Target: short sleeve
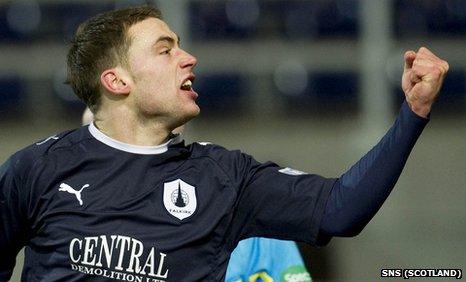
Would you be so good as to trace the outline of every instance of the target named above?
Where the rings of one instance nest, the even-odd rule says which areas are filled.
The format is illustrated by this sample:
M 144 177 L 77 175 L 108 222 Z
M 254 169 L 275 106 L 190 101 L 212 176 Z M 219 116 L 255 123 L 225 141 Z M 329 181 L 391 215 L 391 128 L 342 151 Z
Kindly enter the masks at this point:
M 235 173 L 242 176 L 241 186 L 235 208 L 229 235 L 234 245 L 240 240 L 251 237 L 264 237 L 305 242 L 314 245 L 321 245 L 328 242 L 328 238 L 321 240 L 319 232 L 327 201 L 333 185 L 336 179 L 327 178 L 314 174 L 309 174 L 289 168 L 283 168 L 272 162 L 262 163 L 258 162 L 248 155 L 240 153 L 238 164 L 240 173 Z
M 0 248 L 1 252 L 0 259 L 0 281 L 7 281 L 10 277 L 14 268 L 17 254 L 24 245 L 27 232 L 25 216 L 21 211 L 20 196 L 19 188 L 20 184 L 14 173 L 14 160 L 10 159 L 0 167 Z

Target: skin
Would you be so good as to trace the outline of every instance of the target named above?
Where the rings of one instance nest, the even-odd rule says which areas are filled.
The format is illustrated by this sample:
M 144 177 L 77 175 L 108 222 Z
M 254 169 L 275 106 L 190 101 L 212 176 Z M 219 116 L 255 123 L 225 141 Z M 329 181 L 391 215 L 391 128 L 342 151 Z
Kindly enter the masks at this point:
M 101 75 L 101 82 L 103 91 L 101 107 L 95 115 L 95 125 L 107 135 L 119 141 L 134 145 L 153 146 L 166 142 L 171 132 L 176 128 L 184 124 L 199 114 L 200 110 L 196 102 L 197 92 L 180 90 L 181 85 L 188 76 L 193 75 L 193 70 L 197 62 L 196 58 L 180 48 L 177 35 L 171 30 L 165 22 L 154 18 L 149 18 L 131 26 L 128 32 L 132 39 L 131 45 L 128 52 L 128 64 L 105 70 Z M 426 48 L 422 47 L 417 51 L 407 51 L 404 56 L 405 62 L 402 84 L 406 99 L 410 107 L 417 115 L 427 118 L 440 89 L 449 67 L 447 62 L 439 58 Z
M 422 117 L 427 118 L 436 99 L 443 83 L 443 81 L 449 69 L 449 64 L 445 61 L 439 58 L 428 49 L 422 46 L 417 52 L 411 50 L 406 52 L 404 55 L 405 62 L 404 71 L 402 78 L 402 88 L 405 94 L 406 99 L 412 111 Z
M 196 58 L 180 48 L 177 35 L 163 21 L 153 18 L 149 18 L 130 27 L 128 32 L 133 40 L 128 51 L 128 66 L 121 65 L 104 71 L 101 76 L 101 82 L 104 90 L 101 107 L 95 115 L 95 123 L 98 128 L 107 135 L 119 141 L 135 145 L 150 146 L 158 145 L 166 142 L 169 135 L 174 129 L 184 124 L 199 114 L 200 110 L 196 102 L 197 92 L 181 90 L 182 83 L 189 77 L 194 75 L 193 70 L 197 62 Z
M 94 116 L 92 112 L 91 112 L 89 108 L 86 108 L 82 116 L 82 125 L 87 125 L 94 121 Z M 171 132 L 175 134 L 180 134 L 184 131 L 185 127 L 185 125 L 183 125 L 181 126 L 176 128 Z
M 86 125 L 91 123 L 94 119 L 94 117 L 92 113 L 89 108 L 86 108 L 82 116 L 82 125 Z

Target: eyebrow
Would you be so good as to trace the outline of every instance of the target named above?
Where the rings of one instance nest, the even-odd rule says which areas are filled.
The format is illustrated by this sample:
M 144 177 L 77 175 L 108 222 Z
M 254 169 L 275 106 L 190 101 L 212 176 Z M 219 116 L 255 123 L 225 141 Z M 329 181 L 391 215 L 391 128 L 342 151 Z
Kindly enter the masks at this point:
M 175 39 L 169 36 L 167 36 L 161 35 L 156 41 L 154 45 L 164 41 L 172 45 L 175 45 Z M 177 44 L 180 45 L 181 41 L 180 37 L 177 34 Z

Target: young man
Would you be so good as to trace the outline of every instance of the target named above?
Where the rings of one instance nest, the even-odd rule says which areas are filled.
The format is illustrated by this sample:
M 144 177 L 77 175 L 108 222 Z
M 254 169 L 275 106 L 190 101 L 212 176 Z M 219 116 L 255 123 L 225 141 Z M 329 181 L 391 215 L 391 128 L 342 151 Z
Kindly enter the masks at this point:
M 405 66 L 402 85 L 406 99 L 394 124 L 378 144 L 349 170 L 334 180 L 279 166 L 273 163 L 259 163 L 250 156 L 237 151 L 229 151 L 219 146 L 199 143 L 185 145 L 180 136 L 171 131 L 198 115 L 197 94 L 193 89 L 195 58 L 180 48 L 177 36 L 160 18 L 160 12 L 150 6 L 113 11 L 93 17 L 80 26 L 68 54 L 69 81 L 76 93 L 93 111 L 96 120 L 91 125 L 50 137 L 16 153 L 0 169 L 0 281 L 10 277 L 18 250 L 26 245 L 24 270 L 22 276 L 23 281 L 99 281 L 112 280 L 135 281 L 220 281 L 224 279 L 230 253 L 241 239 L 258 236 L 300 241 L 315 245 L 324 245 L 334 236 L 356 236 L 378 210 L 393 188 L 410 152 L 428 120 L 429 113 L 449 66 L 426 48 L 405 52 Z
M 296 243 L 291 241 L 281 240 L 259 237 L 252 237 L 240 241 L 231 254 L 226 273 L 225 282 L 243 282 L 247 281 L 251 282 L 260 281 L 268 282 L 275 281 L 280 281 L 282 277 L 287 281 L 312 282 L 311 276 L 307 270 Z M 82 125 L 88 125 L 93 122 L 94 116 L 88 107 L 82 115 Z M 173 132 L 180 133 L 184 130 L 183 126 L 173 130 Z

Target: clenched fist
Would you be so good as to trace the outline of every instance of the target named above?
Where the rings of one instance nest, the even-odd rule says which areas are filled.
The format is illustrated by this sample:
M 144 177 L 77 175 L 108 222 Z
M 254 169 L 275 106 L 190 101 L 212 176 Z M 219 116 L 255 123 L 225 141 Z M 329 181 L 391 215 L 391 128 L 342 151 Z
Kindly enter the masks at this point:
M 445 76 L 449 68 L 449 66 L 447 62 L 439 58 L 425 47 L 421 47 L 417 52 L 413 51 L 407 51 L 404 55 L 405 64 L 402 79 L 402 88 L 405 94 L 406 99 L 412 111 L 422 117 L 426 118 L 430 112 L 432 106 L 438 94 L 443 82 Z

